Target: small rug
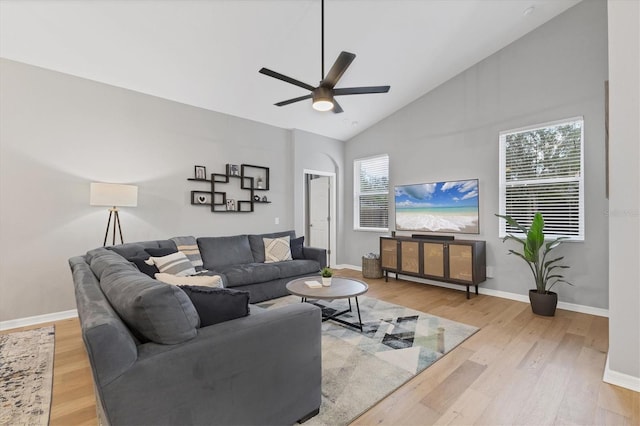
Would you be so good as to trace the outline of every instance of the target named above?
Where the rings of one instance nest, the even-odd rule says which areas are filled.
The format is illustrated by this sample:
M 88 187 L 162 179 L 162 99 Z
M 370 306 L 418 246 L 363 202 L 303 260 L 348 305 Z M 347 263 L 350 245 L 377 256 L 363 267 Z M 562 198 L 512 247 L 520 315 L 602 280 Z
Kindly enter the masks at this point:
M 304 425 L 346 425 L 410 379 L 431 365 L 476 332 L 478 328 L 463 324 L 368 297 L 360 296 L 359 300 L 364 332 L 330 321 L 322 322 L 322 402 L 319 414 Z M 300 302 L 300 297 L 287 296 L 282 298 L 260 303 L 259 306 L 269 309 Z M 348 308 L 347 299 L 319 302 L 332 312 Z M 339 317 L 350 322 L 358 322 L 356 304 L 352 301 L 352 312 Z
M 52 390 L 54 347 L 54 326 L 43 327 L 43 328 L 0 335 L 0 425 L 47 425 L 49 420 Z

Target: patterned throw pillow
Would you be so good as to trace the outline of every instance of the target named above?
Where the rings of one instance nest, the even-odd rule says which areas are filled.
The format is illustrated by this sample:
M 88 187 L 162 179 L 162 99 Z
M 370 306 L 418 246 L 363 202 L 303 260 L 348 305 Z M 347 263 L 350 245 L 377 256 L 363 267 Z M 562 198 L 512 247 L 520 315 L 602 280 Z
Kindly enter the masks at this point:
M 180 252 L 176 252 L 166 256 L 158 257 L 152 256 L 144 262 L 150 265 L 155 264 L 160 273 L 165 273 L 180 276 L 196 275 L 195 269 L 184 253 Z
M 205 275 L 183 276 L 178 276 L 165 273 L 155 273 L 155 279 L 168 284 L 180 286 L 185 285 L 191 286 L 212 287 L 218 287 L 222 288 L 223 286 L 222 278 L 218 275 L 210 276 Z
M 176 244 L 178 250 L 184 253 L 198 272 L 203 269 L 203 262 L 199 248 L 197 244 L 196 238 L 192 236 L 184 236 L 182 237 L 175 237 L 170 239 Z
M 265 249 L 265 263 L 270 263 L 282 261 L 292 260 L 291 252 L 290 247 L 290 239 L 289 235 L 284 237 L 276 238 L 273 239 L 269 238 L 263 238 Z

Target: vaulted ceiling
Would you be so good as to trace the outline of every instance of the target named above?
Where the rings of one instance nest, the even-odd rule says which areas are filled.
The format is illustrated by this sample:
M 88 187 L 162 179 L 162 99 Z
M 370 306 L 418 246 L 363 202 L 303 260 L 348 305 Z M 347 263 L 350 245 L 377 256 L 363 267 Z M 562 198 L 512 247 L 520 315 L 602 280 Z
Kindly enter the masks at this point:
M 6 58 L 171 100 L 284 128 L 295 128 L 342 140 L 347 140 L 408 104 L 472 65 L 504 47 L 580 1 L 568 0 L 325 0 L 325 71 L 342 50 L 358 55 L 336 87 L 391 85 L 388 94 L 346 96 L 338 99 L 345 113 L 320 112 L 313 110 L 309 100 L 278 108 L 273 103 L 307 94 L 306 90 L 257 73 L 263 66 L 316 86 L 321 78 L 320 0 L 10 0 L 1 0 L 0 5 L 0 56 Z

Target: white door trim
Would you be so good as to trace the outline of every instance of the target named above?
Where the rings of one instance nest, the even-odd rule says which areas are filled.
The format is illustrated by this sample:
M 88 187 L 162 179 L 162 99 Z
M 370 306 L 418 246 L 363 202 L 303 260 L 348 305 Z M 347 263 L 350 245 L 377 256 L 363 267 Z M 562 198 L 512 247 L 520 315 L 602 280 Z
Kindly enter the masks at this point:
M 307 203 L 307 194 L 306 175 L 310 174 L 312 175 L 329 176 L 331 185 L 330 211 L 331 219 L 329 224 L 330 234 L 330 255 L 328 260 L 330 265 L 336 265 L 336 256 L 337 220 L 337 213 L 336 202 L 337 198 L 336 189 L 336 175 L 334 172 L 330 172 L 307 169 L 303 169 L 302 180 L 303 184 L 302 209 L 303 213 L 302 222 L 302 229 L 306 234 L 307 224 L 307 213 L 306 209 Z

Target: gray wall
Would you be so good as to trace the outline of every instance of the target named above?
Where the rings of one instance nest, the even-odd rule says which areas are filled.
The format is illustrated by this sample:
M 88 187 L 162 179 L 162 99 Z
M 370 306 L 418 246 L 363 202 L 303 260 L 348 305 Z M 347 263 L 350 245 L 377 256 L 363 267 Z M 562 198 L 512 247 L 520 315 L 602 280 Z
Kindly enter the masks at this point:
M 608 261 L 604 150 L 604 82 L 607 78 L 607 18 L 605 1 L 584 1 L 493 55 L 482 61 L 351 140 L 346 145 L 345 164 L 351 165 L 354 159 L 380 153 L 388 153 L 390 158 L 390 179 L 392 185 L 474 178 L 480 179 L 480 233 L 469 238 L 487 240 L 487 265 L 494 267 L 494 277 L 483 284 L 487 288 L 525 295 L 532 284 L 529 270 L 520 259 L 506 255 L 509 246 L 498 239 L 498 220 L 494 215 L 498 210 L 499 182 L 498 133 L 503 130 L 575 116 L 585 116 L 585 165 L 586 239 L 584 243 L 572 243 L 560 248 L 572 267 L 567 275 L 577 286 L 557 288 L 561 301 L 601 308 L 608 308 Z M 345 211 L 346 229 L 343 263 L 359 265 L 361 255 L 370 251 L 378 251 L 378 233 L 353 231 L 352 203 L 347 203 Z M 346 199 L 352 196 L 352 175 L 345 173 Z M 390 222 L 393 223 L 393 201 L 391 196 Z
M 638 121 L 640 114 L 640 30 L 640 3 L 632 1 L 609 0 L 609 26 L 610 118 L 609 123 L 610 145 L 610 180 L 611 186 L 609 212 L 610 245 L 609 262 L 610 267 L 609 280 L 610 311 L 609 332 L 609 369 L 613 372 L 622 374 L 622 377 L 608 377 L 605 372 L 605 380 L 640 391 L 640 264 L 640 141 L 640 129 Z
M 137 184 L 139 188 L 138 208 L 122 208 L 121 219 L 125 241 L 161 239 L 179 235 L 224 235 L 292 229 L 294 225 L 293 189 L 294 167 L 291 131 L 197 108 L 3 59 L 0 63 L 0 262 L 0 321 L 16 319 L 74 309 L 75 305 L 67 259 L 102 244 L 108 213 L 107 208 L 89 206 L 89 183 L 98 181 Z M 256 206 L 256 212 L 249 214 L 212 214 L 207 208 L 190 205 L 190 191 L 207 186 L 187 181 L 193 174 L 193 165 L 205 165 L 208 172 L 223 172 L 226 163 L 247 163 L 270 167 L 271 177 L 269 197 L 273 204 Z M 274 225 L 277 216 L 281 224 Z M 306 155 L 314 154 L 311 147 Z
M 297 235 L 304 235 L 304 170 L 310 170 L 323 172 L 336 173 L 336 229 L 337 235 L 341 235 L 344 228 L 344 221 L 342 217 L 344 206 L 344 142 L 323 136 L 295 129 L 292 133 L 292 140 L 294 164 L 294 188 L 293 192 L 294 202 L 294 221 Z M 339 237 L 336 246 L 336 255 L 340 256 L 343 248 Z

